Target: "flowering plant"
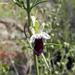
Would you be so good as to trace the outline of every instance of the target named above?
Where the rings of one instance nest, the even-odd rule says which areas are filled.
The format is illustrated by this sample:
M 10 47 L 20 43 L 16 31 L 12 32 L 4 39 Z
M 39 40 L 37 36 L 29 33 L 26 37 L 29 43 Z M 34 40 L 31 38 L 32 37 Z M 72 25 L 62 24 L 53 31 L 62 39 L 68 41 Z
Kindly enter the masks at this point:
M 33 25 L 32 29 L 34 30 L 34 32 L 30 30 L 31 22 L 31 18 L 31 14 L 30 14 L 32 9 L 37 5 L 44 2 L 48 2 L 47 1 L 33 0 L 32 1 L 32 5 L 30 0 L 23 1 L 25 0 L 13 0 L 16 5 L 17 3 L 17 5 L 25 10 L 26 10 L 28 19 L 27 25 L 30 35 L 32 34 L 31 38 L 30 39 L 33 44 L 34 44 L 33 49 L 34 47 L 33 53 L 34 51 L 34 58 L 36 69 L 36 75 L 39 75 L 39 71 L 38 66 L 37 56 L 38 56 L 43 52 L 44 46 L 43 40 L 50 38 L 49 37 L 49 35 L 48 34 L 44 32 L 40 32 L 39 27 L 40 29 L 39 22 L 36 22 L 36 20 L 34 17 L 35 20 L 33 22 L 32 20 L 33 24 Z M 49 68 L 49 67 L 44 56 L 45 55 L 42 55 L 48 68 Z M 25 26 L 24 28 L 24 34 L 25 32 Z M 25 5 L 25 3 L 26 3 L 26 4 Z M 37 23 L 37 24 L 36 25 L 36 23 Z M 34 33 L 36 34 L 33 34 Z M 27 39 L 28 39 L 28 38 L 27 37 Z
M 45 32 L 43 32 L 43 29 L 41 32 L 40 26 L 38 22 L 38 20 L 37 22 L 34 16 L 32 16 L 32 24 L 33 22 L 32 27 L 33 27 L 32 30 L 33 35 L 31 36 L 30 41 L 33 45 L 34 51 L 34 53 L 38 56 L 43 52 L 44 46 L 44 40 L 49 39 L 50 39 L 50 36 Z M 37 24 L 36 25 L 36 23 L 37 23 Z

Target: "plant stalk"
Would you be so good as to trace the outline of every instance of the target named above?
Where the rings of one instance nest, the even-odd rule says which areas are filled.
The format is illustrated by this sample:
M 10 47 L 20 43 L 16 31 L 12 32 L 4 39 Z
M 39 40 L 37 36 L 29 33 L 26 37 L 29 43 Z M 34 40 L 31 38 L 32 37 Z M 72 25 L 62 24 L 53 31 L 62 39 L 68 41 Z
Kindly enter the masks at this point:
M 31 19 L 30 15 L 31 11 L 30 6 L 30 0 L 27 0 L 27 10 L 28 22 L 28 30 L 30 34 L 31 37 L 32 34 L 29 28 L 31 24 Z M 39 75 L 39 71 L 38 64 L 38 59 L 36 55 L 34 54 L 33 53 L 34 57 L 34 61 L 36 70 L 36 75 Z
M 36 69 L 36 75 L 39 75 L 39 71 L 38 64 L 38 59 L 36 55 L 34 53 L 34 61 Z
M 31 24 L 30 13 L 31 12 L 30 9 L 30 0 L 27 0 L 27 10 L 28 22 L 28 26 L 32 25 Z
M 29 28 L 31 24 L 31 20 L 30 13 L 31 13 L 30 8 L 30 0 L 27 0 L 27 11 L 28 21 L 27 25 L 30 36 L 32 35 L 32 34 Z

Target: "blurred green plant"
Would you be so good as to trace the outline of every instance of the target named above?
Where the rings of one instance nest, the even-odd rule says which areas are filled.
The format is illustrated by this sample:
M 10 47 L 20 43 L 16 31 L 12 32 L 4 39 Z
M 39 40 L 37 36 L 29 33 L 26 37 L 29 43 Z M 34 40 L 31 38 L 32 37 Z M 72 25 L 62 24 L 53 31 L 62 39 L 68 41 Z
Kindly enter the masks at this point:
M 38 4 L 43 2 L 40 2 L 40 0 L 30 0 L 30 2 L 28 2 L 29 0 L 26 1 L 26 0 L 14 0 L 16 5 L 17 4 L 20 7 L 22 8 L 15 8 L 15 5 L 13 3 L 10 3 L 8 5 L 5 5 L 4 4 L 2 5 L 0 4 L 0 16 L 2 16 L 2 17 L 9 17 L 12 16 L 13 17 L 14 16 L 13 10 L 12 9 L 18 10 L 17 11 L 14 11 L 15 12 L 15 16 L 17 16 L 17 18 L 19 18 L 22 21 L 24 22 L 25 17 L 27 16 L 25 15 L 25 11 L 23 10 L 24 8 L 27 12 L 29 17 L 29 14 L 30 14 L 29 20 L 28 21 L 27 27 L 28 27 L 30 32 L 28 32 L 30 36 L 36 32 L 37 33 L 39 31 L 39 26 L 42 26 L 40 30 L 44 29 L 45 32 L 49 33 L 49 35 L 51 36 L 51 39 L 48 40 L 44 43 L 45 48 L 44 48 L 44 55 L 45 55 L 45 58 L 43 56 L 41 56 L 38 58 L 38 67 L 39 67 L 39 73 L 40 73 L 40 75 L 74 75 L 75 73 L 74 71 L 75 71 L 75 59 L 74 58 L 75 58 L 75 47 L 74 46 L 75 46 L 75 41 L 74 40 L 75 38 L 72 39 L 70 38 L 71 37 L 70 35 L 72 35 L 72 37 L 75 37 L 75 34 L 71 33 L 71 31 L 69 30 L 70 29 L 70 22 L 69 22 L 69 17 L 70 15 L 68 13 L 66 5 L 68 4 L 67 2 L 71 2 L 72 3 L 72 7 L 74 8 L 75 7 L 75 1 L 74 0 L 68 1 L 68 0 L 53 0 L 53 1 L 51 0 L 53 3 L 52 3 L 52 7 L 46 7 L 46 6 L 44 8 L 42 8 L 38 6 L 34 10 L 31 9 L 34 7 Z M 22 40 L 20 41 L 20 45 L 22 45 L 22 48 L 24 50 L 26 49 L 28 52 L 30 49 L 29 49 L 31 47 L 29 46 L 29 40 L 28 37 L 27 38 L 28 41 Z M 29 22 L 31 19 L 30 18 L 31 17 L 31 14 L 33 13 L 33 15 L 35 15 L 36 18 L 37 19 L 37 17 L 40 18 L 39 13 L 41 13 L 41 15 L 43 16 L 43 19 L 44 19 L 43 22 L 41 21 L 41 23 L 38 20 L 36 20 L 36 22 L 32 24 L 33 21 Z M 3 72 L 3 69 L 1 65 L 1 70 L 0 70 L 1 75 L 2 75 L 2 73 L 4 73 L 4 75 L 6 75 L 7 73 L 5 74 L 5 72 Z M 48 66 L 50 67 L 50 70 L 51 72 L 49 72 Z M 30 3 L 30 8 L 29 8 L 29 4 L 27 4 L 27 2 Z M 4 67 L 4 70 L 5 70 L 5 67 Z M 25 1 L 24 3 L 23 1 Z M 50 10 L 49 8 L 51 8 Z M 5 13 L 4 11 L 6 11 Z M 37 14 L 35 12 L 37 12 Z M 25 33 L 27 33 L 26 31 Z M 27 36 L 29 36 L 26 34 Z M 48 64 L 48 66 L 46 66 Z M 70 65 L 70 67 L 68 67 Z M 20 9 L 23 8 L 23 9 Z M 31 10 L 32 10 L 32 13 Z M 30 13 L 29 13 L 30 10 Z M 74 62 L 73 59 L 74 59 Z M 27 10 L 27 9 L 29 9 Z M 45 27 L 43 28 L 43 27 Z M 31 48 L 31 49 L 33 49 Z M 47 58 L 45 59 L 45 58 Z M 17 3 L 16 3 L 17 2 Z M 50 3 L 51 4 L 51 3 Z M 28 6 L 27 6 L 28 5 Z M 11 9 L 11 10 L 10 10 Z M 12 13 L 13 13 L 13 14 Z M 44 18 L 45 18 L 45 19 Z M 72 42 L 73 42 L 73 43 Z M 37 62 L 36 62 L 37 63 Z M 44 63 L 45 62 L 45 63 Z
M 0 75 L 8 75 L 8 72 L 9 68 L 7 64 L 0 63 Z
M 48 2 L 46 1 L 34 0 L 32 1 L 32 5 L 30 1 L 31 0 L 25 0 L 27 1 L 21 0 L 13 0 L 16 5 L 17 3 L 17 5 L 25 10 L 26 10 L 27 14 L 28 21 L 27 24 L 28 30 L 30 35 L 32 35 L 32 34 L 29 28 L 31 25 L 31 14 L 30 14 L 32 9 L 39 4 L 44 2 Z M 34 58 L 36 70 L 36 75 L 40 75 L 39 74 L 38 62 L 37 57 L 34 53 Z M 37 32 L 36 26 L 35 29 Z M 24 26 L 24 30 L 25 32 L 25 28 Z M 25 3 L 26 1 L 26 5 Z M 37 26 L 38 26 L 38 25 L 37 24 Z M 25 33 L 25 35 L 26 35 L 26 34 Z

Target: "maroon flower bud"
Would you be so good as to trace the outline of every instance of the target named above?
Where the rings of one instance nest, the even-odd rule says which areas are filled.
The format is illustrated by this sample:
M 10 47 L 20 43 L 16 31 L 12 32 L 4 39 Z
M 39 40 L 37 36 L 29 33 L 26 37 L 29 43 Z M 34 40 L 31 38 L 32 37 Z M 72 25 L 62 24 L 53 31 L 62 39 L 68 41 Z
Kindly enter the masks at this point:
M 38 57 L 43 51 L 44 46 L 43 43 L 43 39 L 41 38 L 36 38 L 34 42 L 34 52 Z

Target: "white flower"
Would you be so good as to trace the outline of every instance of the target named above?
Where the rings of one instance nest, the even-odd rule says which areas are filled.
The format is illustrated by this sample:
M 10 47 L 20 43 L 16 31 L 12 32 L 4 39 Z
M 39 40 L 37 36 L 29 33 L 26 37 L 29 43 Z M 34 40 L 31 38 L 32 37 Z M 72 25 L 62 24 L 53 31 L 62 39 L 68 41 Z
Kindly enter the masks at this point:
M 38 33 L 31 36 L 30 41 L 31 43 L 35 41 L 35 39 L 41 38 L 44 39 L 50 39 L 51 38 L 47 33 L 43 32 L 39 33 Z

